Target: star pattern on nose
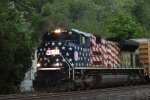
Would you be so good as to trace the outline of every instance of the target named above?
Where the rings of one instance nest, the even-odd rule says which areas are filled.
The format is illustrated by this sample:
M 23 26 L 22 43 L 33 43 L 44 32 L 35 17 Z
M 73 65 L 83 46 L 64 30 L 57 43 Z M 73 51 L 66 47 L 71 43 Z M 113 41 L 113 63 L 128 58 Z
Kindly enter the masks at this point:
M 59 42 L 58 45 L 61 45 L 63 43 Z
M 52 45 L 55 45 L 54 41 L 53 43 L 52 41 Z
M 69 49 L 71 52 L 73 48 L 71 47 L 69 47 Z
M 42 45 L 44 45 L 44 46 L 40 48 L 38 48 L 37 57 L 38 55 L 38 61 L 43 62 L 44 62 L 43 65 L 46 63 L 47 63 L 47 66 L 51 66 L 52 64 L 57 62 L 62 63 L 62 67 L 66 66 L 67 62 L 68 63 L 72 66 L 79 67 L 83 67 L 87 66 L 86 67 L 90 66 L 90 49 L 87 47 L 77 46 L 71 47 L 73 46 L 65 46 L 67 45 L 60 41 L 51 41 L 53 42 L 48 42 Z M 61 55 L 56 55 L 44 56 L 46 55 L 46 51 L 48 50 L 52 50 L 54 49 L 59 49 L 59 51 Z M 78 60 L 73 60 L 75 59 L 75 55 L 74 52 L 76 51 L 79 53 L 76 55 L 78 58 Z
M 65 50 L 65 47 L 63 45 L 62 50 Z
M 67 51 L 66 56 L 69 56 L 69 53 Z

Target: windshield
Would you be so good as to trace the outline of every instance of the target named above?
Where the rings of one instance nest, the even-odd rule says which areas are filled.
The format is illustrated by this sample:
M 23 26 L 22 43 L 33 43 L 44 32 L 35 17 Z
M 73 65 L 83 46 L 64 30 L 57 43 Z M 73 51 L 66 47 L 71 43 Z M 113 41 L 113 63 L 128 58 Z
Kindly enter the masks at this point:
M 54 33 L 50 33 L 44 34 L 43 39 L 43 41 L 52 41 L 65 40 L 77 40 L 78 38 L 78 36 L 76 35 L 66 33 L 68 32 L 64 32 L 59 34 Z
M 52 34 L 51 37 L 52 40 L 76 40 L 76 36 L 74 35 L 65 34 L 61 33 L 63 34 Z

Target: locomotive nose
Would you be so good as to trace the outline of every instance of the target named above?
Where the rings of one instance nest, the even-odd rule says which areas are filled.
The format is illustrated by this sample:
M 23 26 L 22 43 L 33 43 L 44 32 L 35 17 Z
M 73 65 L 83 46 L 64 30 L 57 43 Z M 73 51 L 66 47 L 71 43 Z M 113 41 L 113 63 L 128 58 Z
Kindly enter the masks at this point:
M 41 67 L 46 68 L 51 68 L 58 67 L 62 69 L 63 68 L 68 68 L 68 66 L 73 66 L 74 64 L 74 47 L 76 47 L 71 45 L 74 43 L 70 44 L 71 43 L 67 41 L 66 43 L 66 41 L 62 42 L 58 41 L 53 41 L 50 43 L 45 43 L 44 49 L 43 47 L 41 51 L 40 49 L 38 53 L 39 56 L 38 59 L 39 57 L 38 62 L 38 67 L 41 68 Z

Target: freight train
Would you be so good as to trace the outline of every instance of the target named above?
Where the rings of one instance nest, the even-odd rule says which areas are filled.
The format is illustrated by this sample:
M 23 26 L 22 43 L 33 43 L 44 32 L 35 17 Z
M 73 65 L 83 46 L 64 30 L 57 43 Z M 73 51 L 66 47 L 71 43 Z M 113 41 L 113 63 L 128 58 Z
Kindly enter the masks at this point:
M 147 78 L 148 73 L 146 72 L 143 64 L 139 56 L 136 52 L 137 48 L 139 47 L 139 43 L 135 41 L 131 40 L 127 40 L 116 38 L 108 38 L 102 37 L 98 35 L 94 35 L 90 33 L 83 32 L 76 29 L 58 29 L 46 32 L 43 36 L 42 44 L 38 47 L 37 52 L 37 73 L 36 80 L 34 84 L 35 89 L 45 89 L 53 91 L 65 91 L 72 90 L 89 89 L 106 86 L 123 85 L 129 85 L 136 84 L 144 82 Z

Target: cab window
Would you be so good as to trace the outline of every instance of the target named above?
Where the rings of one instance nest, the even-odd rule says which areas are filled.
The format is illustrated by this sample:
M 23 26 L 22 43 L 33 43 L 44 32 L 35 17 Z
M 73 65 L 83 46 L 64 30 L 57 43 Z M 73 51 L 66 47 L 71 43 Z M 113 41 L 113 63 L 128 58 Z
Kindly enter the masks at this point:
M 86 44 L 86 40 L 84 36 L 82 36 L 82 44 Z
M 82 41 L 80 43 L 83 45 L 89 45 L 89 38 L 85 36 L 82 35 L 80 39 Z

